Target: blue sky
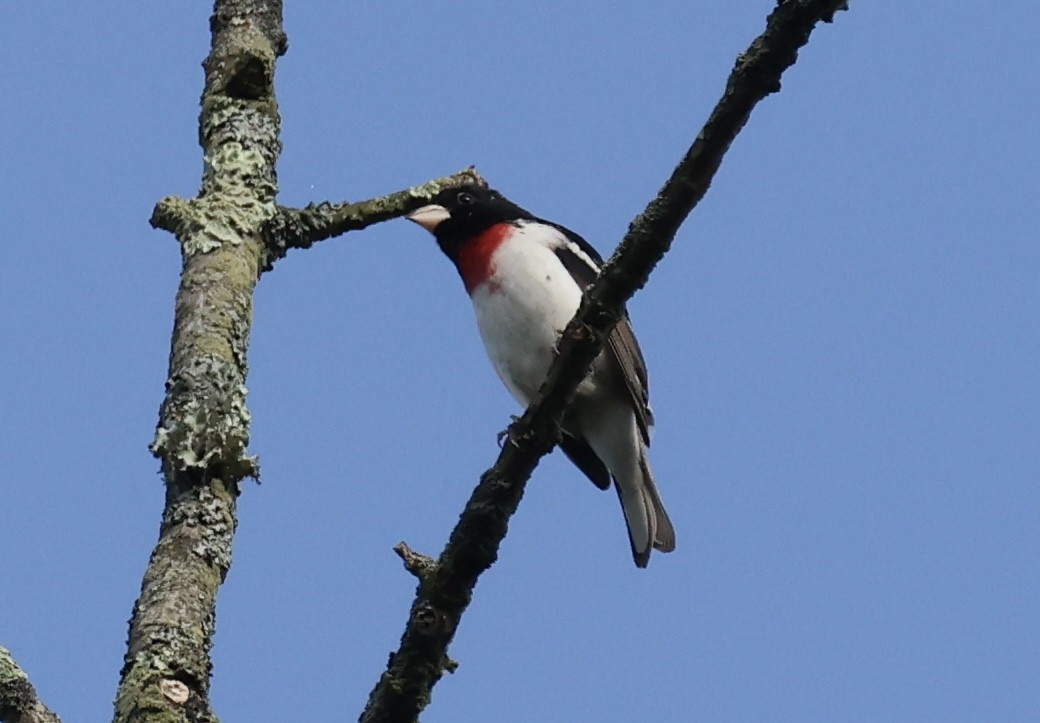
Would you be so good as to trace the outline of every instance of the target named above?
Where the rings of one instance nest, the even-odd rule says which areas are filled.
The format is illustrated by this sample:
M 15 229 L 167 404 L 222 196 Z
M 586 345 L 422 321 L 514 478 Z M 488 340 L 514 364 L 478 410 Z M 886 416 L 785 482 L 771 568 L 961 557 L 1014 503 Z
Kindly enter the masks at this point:
M 760 105 L 667 258 L 629 307 L 648 361 L 658 426 L 651 459 L 678 533 L 678 550 L 634 569 L 615 496 L 598 492 L 557 453 L 538 467 L 496 566 L 481 580 L 451 652 L 462 667 L 438 685 L 423 721 L 1033 720 L 1040 705 L 1040 531 L 1040 221 L 1036 3 L 877 2 L 860 2 L 816 33 L 777 94 Z M 163 389 L 180 255 L 172 238 L 146 224 L 154 202 L 167 194 L 195 195 L 201 170 L 196 128 L 209 4 L 7 2 L 0 12 L 0 207 L 6 250 L 0 270 L 0 466 L 5 554 L 0 555 L 0 642 L 13 650 L 48 703 L 71 723 L 109 717 L 131 608 L 158 528 L 163 486 L 148 450 Z M 233 568 L 219 598 L 213 703 L 224 721 L 279 720 L 288 700 L 298 720 L 352 720 L 398 642 L 415 586 L 390 550 L 399 540 L 436 554 L 516 407 L 487 364 L 460 280 L 425 233 L 402 220 L 293 252 L 257 288 L 249 394 L 264 484 L 245 488 Z M 291 50 L 277 67 L 285 149 L 279 169 L 283 204 L 369 198 L 474 164 L 502 191 L 537 213 L 570 226 L 607 254 L 669 173 L 714 104 L 736 56 L 761 29 L 772 2 L 632 5 L 351 4 L 289 1 L 285 12 Z

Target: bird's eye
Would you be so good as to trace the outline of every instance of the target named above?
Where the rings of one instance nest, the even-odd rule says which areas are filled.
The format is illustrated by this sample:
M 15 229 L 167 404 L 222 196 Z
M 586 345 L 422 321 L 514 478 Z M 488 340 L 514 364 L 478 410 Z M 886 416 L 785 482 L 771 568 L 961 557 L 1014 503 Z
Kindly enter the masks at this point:
M 470 193 L 466 192 L 460 192 L 457 196 L 457 201 L 459 205 L 463 206 L 472 204 L 474 201 L 474 197 Z

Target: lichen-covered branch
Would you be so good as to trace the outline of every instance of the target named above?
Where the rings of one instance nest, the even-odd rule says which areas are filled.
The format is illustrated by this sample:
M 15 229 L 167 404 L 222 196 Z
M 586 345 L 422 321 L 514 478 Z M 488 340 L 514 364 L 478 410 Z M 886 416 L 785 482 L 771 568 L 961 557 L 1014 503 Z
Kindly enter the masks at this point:
M 847 8 L 844 0 L 782 0 L 767 20 L 767 28 L 738 59 L 723 95 L 682 161 L 645 211 L 633 221 L 621 244 L 588 291 L 576 316 L 564 332 L 559 354 L 535 403 L 508 429 L 508 439 L 494 465 L 483 474 L 443 551 L 433 566 L 423 565 L 418 589 L 398 652 L 393 653 L 360 718 L 363 723 L 414 721 L 429 701 L 432 688 L 448 668 L 447 648 L 470 601 L 478 576 L 494 563 L 509 520 L 519 504 L 527 480 L 538 462 L 556 443 L 559 422 L 574 390 L 589 369 L 611 329 L 623 313 L 624 303 L 646 282 L 651 271 L 667 251 L 679 227 L 705 193 L 726 152 L 759 100 L 780 89 L 780 76 L 794 61 L 818 21 L 830 21 L 836 11 Z
M 115 706 L 116 723 L 145 720 L 215 722 L 209 699 L 216 594 L 230 567 L 239 485 L 245 478 L 260 476 L 256 459 L 248 453 L 250 415 L 246 405 L 247 352 L 252 321 L 253 292 L 259 275 L 291 247 L 305 248 L 320 239 L 408 213 L 448 185 L 484 181 L 473 169 L 363 203 L 313 206 L 300 210 L 277 207 L 275 166 L 281 150 L 279 113 L 274 91 L 275 62 L 287 50 L 280 0 L 217 0 L 211 21 L 212 49 L 204 64 L 205 85 L 201 100 L 200 143 L 204 152 L 204 174 L 197 198 L 168 197 L 157 203 L 151 218 L 152 226 L 173 232 L 181 246 L 182 261 L 167 382 L 152 451 L 160 459 L 166 487 L 166 501 L 159 533 L 131 619 L 128 646 Z
M 317 242 L 351 231 L 360 230 L 374 224 L 402 216 L 424 204 L 445 188 L 467 184 L 487 185 L 485 180 L 473 166 L 451 175 L 431 180 L 419 185 L 393 193 L 359 202 L 329 203 L 312 204 L 303 209 L 279 207 L 277 214 L 266 227 L 272 262 L 282 257 L 291 248 L 308 248 Z
M 0 723 L 60 723 L 60 718 L 50 710 L 39 698 L 27 675 L 18 665 L 8 649 L 0 645 Z
M 286 51 L 281 0 L 217 0 L 211 21 L 212 47 L 204 64 L 205 80 L 200 119 L 200 140 L 204 153 L 204 174 L 197 199 L 166 199 L 157 205 L 151 222 L 175 233 L 182 249 L 182 273 L 177 297 L 166 393 L 152 450 L 160 460 L 167 492 L 157 545 L 152 553 L 131 619 L 128 644 L 115 705 L 115 721 L 217 721 L 210 707 L 209 694 L 216 593 L 229 569 L 240 481 L 258 475 L 256 460 L 247 453 L 250 417 L 245 402 L 246 359 L 252 316 L 252 298 L 265 249 L 261 228 L 275 213 L 275 164 L 280 152 L 280 121 L 273 85 L 276 58 Z

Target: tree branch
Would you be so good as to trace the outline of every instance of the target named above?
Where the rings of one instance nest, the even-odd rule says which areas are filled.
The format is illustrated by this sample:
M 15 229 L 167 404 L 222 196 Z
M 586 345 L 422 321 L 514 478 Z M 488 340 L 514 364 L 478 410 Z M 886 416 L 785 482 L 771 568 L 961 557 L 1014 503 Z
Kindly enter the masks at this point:
M 484 181 L 473 169 L 360 204 L 324 204 L 300 210 L 277 207 L 275 166 L 281 150 L 280 119 L 273 84 L 276 60 L 287 51 L 280 0 L 216 0 L 211 25 L 211 52 L 204 64 L 205 84 L 201 102 L 200 135 L 205 171 L 197 198 L 168 197 L 157 203 L 151 218 L 152 226 L 173 232 L 181 245 L 183 266 L 177 298 L 168 378 L 152 451 L 161 461 L 167 495 L 158 540 L 150 559 L 130 623 L 128 647 L 115 704 L 116 723 L 146 720 L 216 722 L 209 696 L 216 595 L 230 567 L 232 539 L 237 525 L 236 504 L 242 479 L 260 476 L 256 459 L 247 453 L 250 417 L 244 397 L 254 289 L 259 275 L 291 247 L 306 247 L 323 238 L 407 213 L 448 185 Z
M 485 180 L 472 166 L 449 176 L 436 179 L 398 192 L 356 203 L 329 203 L 311 204 L 303 209 L 279 207 L 276 216 L 267 224 L 265 231 L 268 241 L 269 265 L 282 257 L 292 248 L 307 249 L 315 243 L 351 231 L 360 230 L 374 224 L 402 216 L 427 202 L 444 188 L 467 184 L 487 185 Z
M 197 199 L 166 199 L 158 204 L 152 218 L 153 225 L 173 231 L 181 245 L 183 266 L 177 298 L 168 379 L 152 451 L 160 460 L 166 488 L 165 506 L 159 533 L 130 622 L 128 647 L 115 704 L 115 722 L 154 720 L 214 723 L 209 694 L 216 594 L 229 569 L 240 481 L 258 475 L 256 460 L 247 454 L 250 416 L 245 402 L 246 360 L 252 313 L 252 297 L 265 248 L 260 229 L 275 212 L 275 163 L 280 152 L 280 122 L 273 84 L 276 58 L 286 52 L 281 0 L 217 0 L 211 20 L 212 44 L 205 66 L 200 128 L 205 170 Z
M 402 640 L 375 688 L 360 718 L 362 723 L 414 721 L 428 703 L 432 689 L 446 669 L 447 651 L 480 574 L 494 564 L 510 518 L 516 510 L 532 470 L 555 445 L 562 415 L 578 383 L 585 377 L 609 333 L 624 312 L 624 303 L 646 283 L 651 271 L 669 249 L 678 228 L 707 191 L 723 157 L 759 100 L 780 89 L 780 75 L 797 60 L 797 50 L 808 42 L 811 31 L 819 21 L 831 22 L 834 13 L 848 6 L 843 0 L 782 0 L 768 18 L 765 32 L 738 58 L 723 95 L 687 153 L 658 194 L 630 226 L 621 244 L 585 295 L 580 309 L 563 334 L 558 355 L 535 403 L 509 427 L 508 440 L 495 463 L 482 476 L 437 562 L 424 568 Z
M 60 723 L 59 717 L 51 711 L 47 707 L 39 698 L 27 675 L 18 665 L 8 649 L 0 645 L 0 723 Z

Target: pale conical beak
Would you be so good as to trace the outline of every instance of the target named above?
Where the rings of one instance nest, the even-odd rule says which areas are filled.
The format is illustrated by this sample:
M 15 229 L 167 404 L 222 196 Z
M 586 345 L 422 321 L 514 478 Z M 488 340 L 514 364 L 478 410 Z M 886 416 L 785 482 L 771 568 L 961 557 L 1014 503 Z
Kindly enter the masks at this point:
M 433 233 L 439 224 L 450 218 L 450 212 L 444 207 L 438 204 L 430 204 L 417 209 L 406 216 L 407 219 L 416 223 L 432 233 Z

